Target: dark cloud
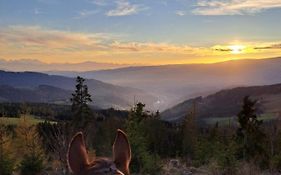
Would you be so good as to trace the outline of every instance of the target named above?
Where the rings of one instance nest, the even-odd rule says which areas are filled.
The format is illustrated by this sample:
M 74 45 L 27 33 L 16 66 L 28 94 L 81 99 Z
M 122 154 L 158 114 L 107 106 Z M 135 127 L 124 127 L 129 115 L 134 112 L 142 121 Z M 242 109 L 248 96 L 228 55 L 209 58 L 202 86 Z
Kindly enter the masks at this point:
M 255 50 L 260 50 L 273 49 L 281 49 L 281 44 L 273 44 L 273 45 L 258 47 L 254 47 Z
M 232 49 L 226 48 L 216 48 L 213 50 L 223 52 L 228 52 L 232 51 Z

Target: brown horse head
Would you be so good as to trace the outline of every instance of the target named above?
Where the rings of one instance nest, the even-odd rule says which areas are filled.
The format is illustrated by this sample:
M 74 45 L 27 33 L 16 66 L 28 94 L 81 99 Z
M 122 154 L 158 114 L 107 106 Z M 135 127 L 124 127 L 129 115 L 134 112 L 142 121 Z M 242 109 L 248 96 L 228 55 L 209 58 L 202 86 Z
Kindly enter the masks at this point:
M 129 170 L 129 166 L 131 158 L 131 151 L 129 142 L 126 135 L 123 131 L 118 129 L 116 137 L 113 146 L 113 158 L 97 158 L 90 162 L 88 156 L 85 145 L 84 137 L 82 132 L 78 132 L 72 139 L 69 146 L 68 155 L 68 164 L 70 168 L 75 175 L 130 175 Z

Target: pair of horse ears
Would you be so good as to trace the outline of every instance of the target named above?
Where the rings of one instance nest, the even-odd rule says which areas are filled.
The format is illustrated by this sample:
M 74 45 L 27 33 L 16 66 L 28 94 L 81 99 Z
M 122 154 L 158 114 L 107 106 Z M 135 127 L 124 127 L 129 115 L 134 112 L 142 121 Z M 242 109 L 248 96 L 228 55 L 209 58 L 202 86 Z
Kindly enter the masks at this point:
M 68 162 L 69 166 L 74 173 L 77 174 L 82 171 L 85 170 L 90 163 L 89 160 L 85 145 L 84 137 L 82 132 L 79 132 L 73 137 L 69 147 L 68 154 Z M 119 170 L 120 170 L 126 175 L 130 174 L 129 173 L 129 165 L 131 158 L 131 149 L 126 135 L 122 130 L 118 129 L 116 137 L 113 146 L 113 160 Z

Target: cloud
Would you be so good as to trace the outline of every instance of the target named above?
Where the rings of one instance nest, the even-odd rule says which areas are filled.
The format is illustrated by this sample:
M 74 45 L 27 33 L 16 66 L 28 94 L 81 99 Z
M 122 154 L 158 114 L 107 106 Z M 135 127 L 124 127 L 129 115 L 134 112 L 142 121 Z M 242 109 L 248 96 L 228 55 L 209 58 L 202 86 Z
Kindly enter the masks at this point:
M 0 28 L 0 56 L 4 57 L 8 55 L 9 58 L 20 57 L 35 57 L 33 56 L 47 57 L 53 59 L 58 55 L 68 55 L 69 58 L 78 56 L 86 58 L 91 56 L 96 57 L 101 55 L 111 57 L 115 54 L 121 53 L 128 56 L 134 54 L 140 54 L 144 53 L 153 54 L 161 54 L 159 53 L 168 54 L 199 54 L 203 53 L 205 49 L 201 48 L 193 47 L 186 45 L 179 45 L 168 43 L 146 42 L 141 42 L 125 41 L 121 34 L 121 36 L 108 33 L 82 33 L 49 29 L 43 28 L 39 26 L 11 26 L 7 28 Z
M 27 50 L 43 50 L 47 49 L 67 52 L 92 51 L 101 51 L 105 50 L 110 51 L 135 52 L 162 52 L 187 53 L 200 54 L 200 52 L 212 51 L 227 52 L 231 51 L 230 45 L 217 45 L 210 47 L 195 47 L 188 45 L 181 45 L 168 43 L 148 42 L 124 41 L 121 35 L 116 35 L 108 33 L 83 33 L 66 31 L 62 31 L 50 29 L 43 28 L 39 26 L 12 26 L 5 28 L 0 28 L 0 43 L 11 47 L 16 48 Z M 272 43 L 242 43 L 240 44 L 245 45 L 245 49 L 250 48 L 253 50 L 276 49 L 281 49 L 281 44 L 277 42 Z
M 214 48 L 215 51 L 226 52 L 231 52 L 232 50 L 233 49 L 225 48 Z
M 89 1 L 89 2 L 98 6 L 106 6 L 107 4 L 106 0 L 93 0 Z
M 273 8 L 281 8 L 281 0 L 197 0 L 197 2 L 196 6 L 197 6 L 192 12 L 197 15 L 241 15 L 254 14 L 262 11 L 265 10 Z
M 188 53 L 188 52 L 190 53 L 195 51 L 199 49 L 197 48 L 186 45 L 176 45 L 167 43 L 163 43 L 143 42 L 145 43 L 139 42 L 121 42 L 115 41 L 110 45 L 112 49 L 123 51 L 142 52 L 167 52 Z
M 52 5 L 57 4 L 55 5 L 59 4 L 59 0 L 37 0 L 37 2 L 45 4 L 50 4 Z
M 281 43 L 277 44 L 272 44 L 263 46 L 259 46 L 253 48 L 256 50 L 260 50 L 275 49 L 281 49 Z
M 11 26 L 9 27 L 0 27 L 0 58 L 12 59 L 31 58 L 38 58 L 42 61 L 49 62 L 77 62 L 93 60 L 98 61 L 130 63 L 149 63 L 150 61 L 160 63 L 185 63 L 189 60 L 198 61 L 199 58 L 204 62 L 212 60 L 225 59 L 232 54 L 229 45 L 220 45 L 199 47 L 186 44 L 180 44 L 152 42 L 140 42 L 127 40 L 128 38 L 123 36 L 110 33 L 83 33 L 67 31 L 63 31 L 45 28 L 38 26 Z M 262 43 L 239 43 L 244 46 L 242 54 L 236 56 L 240 56 L 249 57 L 249 54 L 260 54 L 260 56 L 267 57 L 280 56 L 280 52 L 281 46 L 280 42 L 270 42 Z
M 34 12 L 35 15 L 39 15 L 44 13 L 40 10 L 41 9 L 36 8 L 35 8 L 33 12 Z
M 276 42 L 274 43 L 261 42 L 259 43 L 244 43 L 240 45 L 233 44 L 227 45 L 216 45 L 210 48 L 214 51 L 217 52 L 226 53 L 233 52 L 234 48 L 235 49 L 241 52 L 247 53 L 251 53 L 268 52 L 280 52 L 279 49 L 281 49 L 281 43 Z
M 109 38 L 114 37 L 109 34 L 98 33 L 92 34 L 86 34 L 70 32 L 54 30 L 45 29 L 38 26 L 12 26 L 0 29 L 0 43 L 5 43 L 12 48 L 16 49 L 27 50 L 25 51 L 43 50 L 47 48 L 51 50 L 58 50 L 62 51 L 71 50 L 79 50 L 79 51 L 88 49 L 93 50 L 99 50 L 104 48 L 103 43 L 110 39 Z
M 62 31 L 43 28 L 39 26 L 12 26 L 4 28 L 0 28 L 0 44 L 4 46 L 5 45 L 14 49 L 31 50 L 47 50 L 45 49 L 67 52 L 94 51 L 102 51 L 141 52 L 163 52 L 184 53 L 200 54 L 200 52 L 214 51 L 225 52 L 231 51 L 230 47 L 237 44 L 223 45 L 216 45 L 209 47 L 196 47 L 183 44 L 181 45 L 169 43 L 149 42 L 124 41 L 122 35 L 118 35 L 107 33 L 83 33 L 66 31 Z M 245 49 L 257 50 L 274 49 L 281 49 L 281 45 L 279 42 L 263 43 L 248 43 L 240 43 L 240 45 L 245 46 Z
M 117 1 L 116 2 L 117 5 L 116 8 L 111 10 L 106 13 L 107 16 L 126 16 L 135 14 L 139 13 L 139 12 L 144 10 L 148 8 L 142 6 L 142 5 L 135 4 L 131 4 L 131 3 L 125 0 L 119 0 Z
M 194 48 L 187 45 L 178 45 L 167 43 L 141 42 L 133 42 L 123 41 L 120 35 L 116 35 L 107 33 L 82 33 L 56 30 L 43 28 L 39 26 L 11 26 L 7 28 L 0 28 L 0 43 L 9 47 L 13 50 L 21 50 L 29 52 L 38 51 L 43 53 L 45 49 L 52 51 L 63 52 L 98 51 L 102 51 L 115 52 L 117 51 L 124 52 L 175 52 L 176 53 L 193 52 L 198 48 Z
M 88 17 L 96 14 L 99 13 L 99 10 L 83 10 L 79 12 L 78 11 L 78 16 L 74 17 L 75 19 L 79 19 Z
M 215 45 L 211 47 L 211 51 L 212 50 L 216 52 L 228 53 L 232 51 L 232 48 L 231 50 L 230 45 Z
M 184 16 L 185 14 L 185 12 L 180 10 L 179 10 L 174 13 L 179 16 Z

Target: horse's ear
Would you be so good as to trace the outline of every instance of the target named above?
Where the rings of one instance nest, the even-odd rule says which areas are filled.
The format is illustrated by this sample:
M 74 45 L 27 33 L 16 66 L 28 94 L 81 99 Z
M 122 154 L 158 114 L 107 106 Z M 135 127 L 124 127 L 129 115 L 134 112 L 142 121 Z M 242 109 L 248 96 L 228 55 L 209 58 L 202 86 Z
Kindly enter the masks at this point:
M 82 132 L 78 132 L 72 139 L 72 140 L 70 143 L 68 151 L 68 163 L 70 168 L 74 174 L 78 174 L 82 171 L 89 165 L 87 152 L 86 149 L 84 139 Z
M 122 171 L 125 175 L 129 175 L 129 166 L 131 159 L 131 149 L 126 135 L 122 130 L 118 129 L 114 144 L 113 145 L 113 159 L 118 169 Z

